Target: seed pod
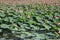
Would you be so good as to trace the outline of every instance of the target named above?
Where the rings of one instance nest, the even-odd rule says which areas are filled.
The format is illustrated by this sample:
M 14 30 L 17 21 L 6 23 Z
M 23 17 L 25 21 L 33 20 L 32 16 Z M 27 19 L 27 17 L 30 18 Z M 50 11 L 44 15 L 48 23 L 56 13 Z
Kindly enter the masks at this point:
M 30 18 L 30 15 L 27 15 L 27 18 Z

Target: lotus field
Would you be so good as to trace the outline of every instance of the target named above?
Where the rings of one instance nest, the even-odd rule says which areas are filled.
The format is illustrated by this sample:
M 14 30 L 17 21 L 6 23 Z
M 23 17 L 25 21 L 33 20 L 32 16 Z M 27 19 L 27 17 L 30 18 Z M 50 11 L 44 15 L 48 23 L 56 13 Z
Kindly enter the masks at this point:
M 60 6 L 53 5 L 41 4 L 42 5 L 39 4 L 35 5 L 35 6 L 31 4 L 32 5 L 17 5 L 19 4 L 13 6 L 11 5 L 0 5 L 0 40 L 47 40 L 52 39 L 56 40 L 60 38 Z

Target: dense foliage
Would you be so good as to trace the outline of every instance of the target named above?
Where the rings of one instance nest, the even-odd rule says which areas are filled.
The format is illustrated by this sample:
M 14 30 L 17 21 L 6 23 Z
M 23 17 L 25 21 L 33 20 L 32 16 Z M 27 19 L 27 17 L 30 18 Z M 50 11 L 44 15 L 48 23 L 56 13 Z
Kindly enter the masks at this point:
M 0 38 L 3 37 L 7 38 L 11 38 L 16 37 L 21 38 L 21 40 L 25 39 L 28 40 L 26 39 L 37 40 L 41 40 L 39 39 L 44 40 L 42 39 L 47 40 L 50 38 L 59 38 L 59 34 L 60 24 L 60 6 L 46 5 L 42 5 L 44 4 L 40 5 L 39 4 L 35 6 L 31 5 L 18 5 L 14 6 L 8 5 L 0 5 Z M 6 35 L 6 33 L 7 33 L 7 34 Z

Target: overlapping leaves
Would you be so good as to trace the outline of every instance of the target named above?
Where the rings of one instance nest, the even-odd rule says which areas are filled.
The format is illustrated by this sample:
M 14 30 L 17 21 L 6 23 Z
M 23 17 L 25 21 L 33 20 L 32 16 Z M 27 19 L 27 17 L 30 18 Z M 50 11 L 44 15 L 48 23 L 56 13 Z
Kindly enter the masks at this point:
M 50 5 L 38 5 L 34 7 L 31 5 L 26 5 L 28 6 L 24 5 L 18 5 L 14 7 L 12 6 L 8 6 L 4 9 L 3 7 L 1 11 L 0 9 L 1 13 L 0 11 L 0 28 L 2 28 L 2 30 L 7 28 L 7 29 L 11 30 L 14 35 L 14 32 L 16 37 L 19 37 L 24 38 L 22 37 L 27 38 L 32 38 L 35 39 L 33 38 L 40 39 L 47 39 L 45 38 L 49 35 L 55 36 L 53 37 L 57 37 L 60 35 L 58 33 L 60 25 L 59 27 L 58 22 L 60 22 L 60 8 L 56 6 Z M 29 9 L 29 7 L 30 7 L 30 8 Z M 7 30 L 6 29 L 6 31 L 7 31 Z M 1 32 L 1 31 L 0 30 L 0 32 Z M 17 32 L 18 32 L 18 33 L 17 34 Z M 18 34 L 19 34 L 19 35 L 18 36 Z M 42 37 L 44 38 L 41 38 Z

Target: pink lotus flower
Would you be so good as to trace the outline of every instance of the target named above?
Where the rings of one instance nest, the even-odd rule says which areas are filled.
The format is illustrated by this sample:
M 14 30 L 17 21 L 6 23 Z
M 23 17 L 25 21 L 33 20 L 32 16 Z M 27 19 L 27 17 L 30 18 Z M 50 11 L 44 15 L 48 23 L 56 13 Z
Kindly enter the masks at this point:
M 57 33 L 60 34 L 60 31 Z
M 57 24 L 60 25 L 60 22 Z
M 59 17 L 57 16 L 54 17 L 57 19 L 59 19 Z

